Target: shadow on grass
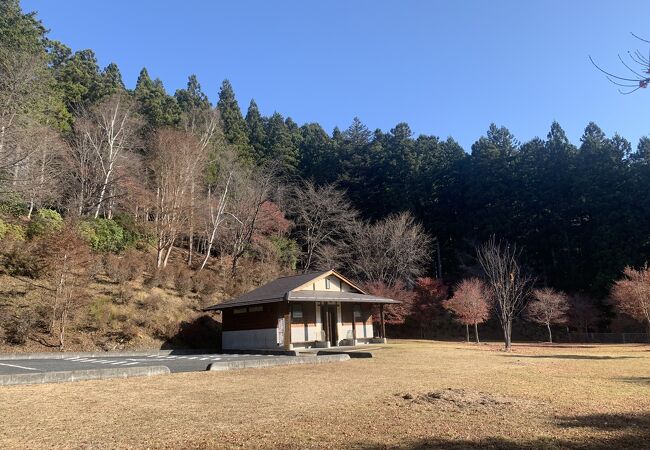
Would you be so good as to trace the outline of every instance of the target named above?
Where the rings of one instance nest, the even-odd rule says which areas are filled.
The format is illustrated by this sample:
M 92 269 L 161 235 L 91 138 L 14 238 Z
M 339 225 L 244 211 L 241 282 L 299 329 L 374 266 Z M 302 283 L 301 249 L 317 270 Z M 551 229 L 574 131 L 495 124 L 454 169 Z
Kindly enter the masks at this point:
M 588 355 L 575 355 L 565 354 L 543 355 L 536 355 L 514 354 L 503 354 L 502 356 L 508 357 L 519 358 L 549 359 L 561 359 L 584 360 L 615 360 L 628 359 L 639 358 L 634 356 L 610 356 Z
M 598 414 L 559 418 L 557 424 L 558 428 L 581 428 L 586 430 L 615 432 L 616 436 L 598 437 L 590 437 L 584 434 L 574 440 L 569 440 L 565 438 L 540 438 L 515 441 L 499 437 L 475 440 L 457 440 L 438 438 L 426 439 L 410 442 L 397 446 L 380 446 L 365 443 L 358 446 L 362 448 L 415 449 L 447 449 L 452 450 L 475 449 L 497 449 L 510 450 L 526 448 L 531 449 L 583 449 L 606 450 L 629 449 L 650 449 L 650 414 L 635 415 L 629 414 Z
M 633 383 L 637 384 L 646 385 L 650 386 L 650 377 L 627 377 L 623 378 L 617 378 L 617 380 L 622 381 L 629 383 Z

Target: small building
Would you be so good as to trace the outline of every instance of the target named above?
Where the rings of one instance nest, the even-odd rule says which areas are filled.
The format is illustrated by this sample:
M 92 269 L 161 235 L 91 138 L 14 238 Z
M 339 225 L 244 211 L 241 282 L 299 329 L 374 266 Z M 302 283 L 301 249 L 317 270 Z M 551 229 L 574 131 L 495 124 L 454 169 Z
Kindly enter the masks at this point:
M 340 346 L 379 342 L 385 342 L 384 305 L 401 302 L 369 294 L 334 270 L 279 278 L 241 296 L 207 308 L 206 311 L 220 311 L 222 315 L 222 349 L 227 350 L 264 349 L 284 349 Z M 378 330 L 373 325 L 372 310 L 378 304 L 380 320 Z

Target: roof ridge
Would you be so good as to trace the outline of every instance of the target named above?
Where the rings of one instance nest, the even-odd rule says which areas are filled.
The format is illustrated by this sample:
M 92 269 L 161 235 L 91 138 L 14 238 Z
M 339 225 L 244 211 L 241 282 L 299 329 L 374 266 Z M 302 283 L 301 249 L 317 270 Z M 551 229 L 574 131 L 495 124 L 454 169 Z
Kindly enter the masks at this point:
M 302 276 L 310 275 L 315 274 L 320 274 L 325 273 L 330 271 L 332 269 L 327 269 L 329 270 L 319 271 L 314 271 L 302 273 L 294 275 L 288 275 L 276 278 L 276 280 L 279 279 L 295 277 Z

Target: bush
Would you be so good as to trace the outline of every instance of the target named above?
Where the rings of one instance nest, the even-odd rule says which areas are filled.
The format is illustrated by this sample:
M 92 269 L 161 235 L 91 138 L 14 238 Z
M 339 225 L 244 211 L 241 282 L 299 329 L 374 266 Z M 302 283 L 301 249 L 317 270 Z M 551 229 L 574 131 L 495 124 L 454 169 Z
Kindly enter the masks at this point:
M 5 339 L 9 344 L 18 345 L 24 344 L 27 340 L 30 331 L 33 325 L 32 316 L 28 313 L 23 313 L 12 317 L 5 325 Z
M 7 232 L 7 225 L 1 218 L 0 220 L 0 240 L 4 238 Z
M 132 278 L 126 259 L 117 256 L 113 254 L 108 254 L 103 259 L 104 270 L 111 280 L 119 284 L 124 284 Z
M 128 250 L 120 257 L 113 254 L 108 254 L 104 259 L 104 268 L 108 276 L 114 281 L 118 283 L 124 283 L 128 281 L 133 281 L 139 278 L 142 274 L 144 269 L 143 254 L 135 250 Z
M 98 218 L 84 221 L 79 225 L 81 234 L 93 249 L 100 252 L 111 252 L 116 253 L 125 249 L 130 242 L 125 231 L 117 222 L 111 219 L 106 219 Z
M 25 241 L 27 236 L 25 227 L 18 225 L 9 223 L 5 223 L 5 233 L 3 237 L 13 239 L 17 241 Z M 0 239 L 2 239 L 2 236 L 0 236 Z
M 103 330 L 109 327 L 111 323 L 115 318 L 114 310 L 109 299 L 100 297 L 93 300 L 88 309 L 89 325 L 92 328 L 98 330 Z
M 174 271 L 174 287 L 180 296 L 184 297 L 189 293 L 192 287 L 192 271 L 185 266 L 178 266 Z
M 54 210 L 43 208 L 38 210 L 36 214 L 29 223 L 27 230 L 27 237 L 31 238 L 52 233 L 61 229 L 63 225 L 63 220 L 60 214 Z
M 152 288 L 157 287 L 162 288 L 173 287 L 173 281 L 174 275 L 169 268 L 163 268 L 159 269 L 153 268 L 147 275 L 144 280 L 144 286 L 147 288 Z
M 271 236 L 269 239 L 277 253 L 277 256 L 283 267 L 293 270 L 297 269 L 296 268 L 300 251 L 298 245 L 295 240 L 287 238 L 283 236 Z
M 156 312 L 160 310 L 165 302 L 163 297 L 161 295 L 153 293 L 148 295 L 138 302 L 140 307 L 144 310 L 150 312 Z
M 34 248 L 34 243 L 30 242 L 23 242 L 18 240 L 6 238 L 0 247 L 0 265 L 5 272 L 11 275 L 18 276 L 23 276 L 31 278 L 37 278 L 43 275 L 45 267 L 43 260 L 38 255 Z
M 132 341 L 139 336 L 139 332 L 138 328 L 134 324 L 127 322 L 120 328 L 117 332 L 113 333 L 114 338 L 118 340 L 121 343 Z
M 215 274 L 207 270 L 202 270 L 194 274 L 192 278 L 192 290 L 202 296 L 208 296 L 214 294 L 216 291 L 218 286 Z
M 17 195 L 11 195 L 3 199 L 0 203 L 0 214 L 13 217 L 19 217 L 27 215 L 28 211 L 28 208 L 25 202 L 21 200 Z
M 136 223 L 132 215 L 128 214 L 117 214 L 113 220 L 123 229 L 124 235 L 124 243 L 127 248 L 134 247 L 140 249 L 142 249 L 149 245 L 155 245 L 155 236 L 147 232 L 146 228 Z

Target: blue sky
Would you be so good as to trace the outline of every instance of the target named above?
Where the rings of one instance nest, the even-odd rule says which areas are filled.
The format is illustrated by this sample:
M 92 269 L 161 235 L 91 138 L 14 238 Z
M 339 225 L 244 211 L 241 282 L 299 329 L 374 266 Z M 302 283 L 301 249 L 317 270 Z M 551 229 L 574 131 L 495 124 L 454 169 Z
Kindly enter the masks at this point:
M 141 67 L 147 67 L 151 76 L 161 78 L 170 93 L 185 85 L 188 74 L 195 73 L 209 97 L 215 102 L 222 79 L 230 78 L 244 113 L 252 97 L 265 115 L 278 111 L 300 123 L 317 121 L 330 132 L 335 125 L 345 129 L 356 115 L 370 128 L 388 130 L 399 122 L 407 122 L 415 133 L 454 137 L 469 151 L 472 143 L 485 132 L 491 122 L 507 126 L 520 141 L 546 135 L 553 119 L 559 121 L 576 144 L 587 122 L 595 120 L 608 135 L 618 132 L 636 144 L 639 137 L 650 133 L 650 90 L 640 90 L 634 95 L 623 96 L 588 62 L 588 54 L 609 69 L 624 73 L 616 54 L 639 48 L 647 53 L 650 48 L 629 35 L 630 31 L 650 38 L 650 1 L 627 0 L 622 2 L 596 0 L 514 1 L 412 1 L 406 0 L 254 1 L 144 0 L 140 1 L 22 0 L 24 10 L 36 10 L 53 37 L 76 49 L 92 48 L 102 65 L 117 62 L 128 87 L 133 87 Z

